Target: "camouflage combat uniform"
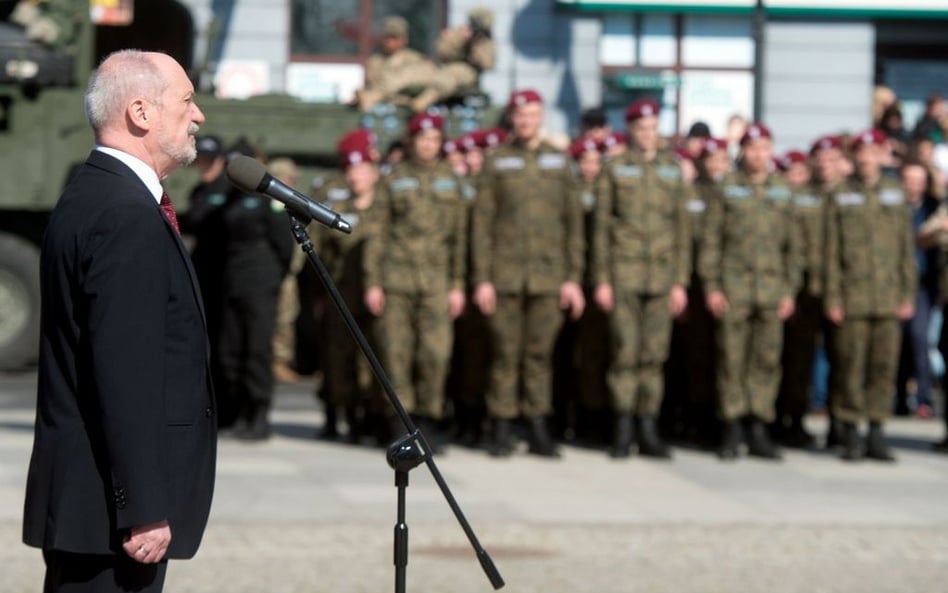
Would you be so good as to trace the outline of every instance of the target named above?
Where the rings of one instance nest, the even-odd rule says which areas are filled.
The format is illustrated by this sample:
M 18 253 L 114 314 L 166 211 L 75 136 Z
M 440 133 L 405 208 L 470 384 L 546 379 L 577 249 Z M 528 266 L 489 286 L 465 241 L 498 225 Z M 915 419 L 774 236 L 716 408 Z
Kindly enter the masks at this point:
M 901 341 L 901 331 L 896 313 L 898 305 L 914 303 L 917 284 L 914 235 L 910 214 L 899 180 L 892 177 L 883 177 L 876 186 L 868 187 L 855 177 L 839 187 L 831 194 L 827 209 L 825 308 L 841 307 L 845 317 L 841 326 L 834 329 L 839 368 L 832 406 L 834 416 L 845 423 L 855 423 L 865 417 L 874 422 L 881 422 L 890 416 Z
M 423 167 L 411 161 L 395 165 L 392 172 L 381 181 L 373 211 L 373 225 L 377 232 L 371 234 L 366 244 L 365 283 L 367 287 L 382 287 L 385 293 L 385 308 L 381 319 L 389 375 L 408 412 L 430 419 L 442 418 L 443 412 L 445 379 L 451 350 L 451 322 L 448 309 L 448 292 L 453 289 L 463 290 L 465 251 L 465 210 L 461 185 L 448 164 L 442 161 L 431 167 Z
M 691 192 L 682 177 L 681 169 L 670 154 L 659 152 L 653 160 L 645 161 L 641 151 L 631 149 L 604 166 L 598 180 L 593 255 L 593 284 L 612 284 L 616 302 L 611 318 L 613 350 L 608 382 L 616 412 L 655 418 L 661 408 L 664 386 L 662 367 L 668 356 L 671 333 L 671 316 L 669 310 L 669 292 L 673 286 L 687 287 L 691 267 L 690 223 L 687 212 L 687 200 Z
M 571 175 L 566 154 L 543 141 L 535 151 L 516 140 L 495 149 L 486 159 L 474 211 L 472 227 L 472 260 L 475 285 L 490 283 L 496 290 L 496 312 L 489 318 L 494 344 L 494 360 L 487 403 L 488 413 L 492 418 L 511 419 L 521 414 L 532 419 L 551 414 L 551 363 L 554 342 L 562 320 L 558 299 L 559 289 L 566 281 L 580 283 L 582 270 L 582 214 L 580 206 L 569 190 Z M 518 395 L 518 384 L 522 376 L 525 397 L 521 405 Z
M 771 174 L 763 184 L 754 184 L 744 172 L 729 173 L 708 203 L 699 269 L 707 294 L 721 290 L 729 301 L 730 309 L 719 322 L 717 379 L 720 417 L 728 423 L 749 416 L 763 422 L 772 422 L 776 416 L 774 406 L 780 379 L 780 362 L 784 323 L 777 317 L 780 300 L 795 296 L 800 282 L 798 240 L 793 218 L 793 205 L 789 188 L 779 177 Z

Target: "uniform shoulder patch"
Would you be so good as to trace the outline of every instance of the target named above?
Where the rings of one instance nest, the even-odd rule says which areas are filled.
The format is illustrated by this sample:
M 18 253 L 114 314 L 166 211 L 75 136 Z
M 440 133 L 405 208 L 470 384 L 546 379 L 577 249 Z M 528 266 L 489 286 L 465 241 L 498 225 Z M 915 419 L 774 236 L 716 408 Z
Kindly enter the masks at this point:
M 686 207 L 688 212 L 696 214 L 706 211 L 707 205 L 704 200 L 698 199 L 691 199 L 687 201 Z
M 432 189 L 437 192 L 441 192 L 443 191 L 450 192 L 457 191 L 457 183 L 453 178 L 437 178 L 432 181 Z
M 750 198 L 753 194 L 753 190 L 747 186 L 736 184 L 728 184 L 723 189 L 723 194 L 725 198 L 729 199 L 744 200 Z
M 864 194 L 856 192 L 844 192 L 836 195 L 835 198 L 836 203 L 841 207 L 848 207 L 865 205 L 866 200 Z
M 540 153 L 537 159 L 538 167 L 545 170 L 558 169 L 563 169 L 566 165 L 566 159 L 564 154 L 558 153 Z
M 810 209 L 819 208 L 822 204 L 820 198 L 812 194 L 797 194 L 793 196 L 793 202 L 795 206 L 802 208 Z
M 879 194 L 879 200 L 882 205 L 889 206 L 900 206 L 905 203 L 903 191 L 899 188 L 887 188 L 881 190 Z
M 679 167 L 675 165 L 663 165 L 658 167 L 657 172 L 658 176 L 662 179 L 669 180 L 676 180 L 681 178 L 681 171 Z
M 523 158 L 518 156 L 507 156 L 503 157 L 497 157 L 494 161 L 494 167 L 498 170 L 521 170 L 525 168 L 525 162 Z
M 420 189 L 420 184 L 417 178 L 411 177 L 404 177 L 400 178 L 394 179 L 389 182 L 390 190 L 394 192 L 409 191 Z
M 623 178 L 641 178 L 643 173 L 642 167 L 638 165 L 616 165 L 613 169 L 616 177 Z
M 327 190 L 326 195 L 326 200 L 329 202 L 335 202 L 344 201 L 350 198 L 351 193 L 348 188 L 338 187 L 340 188 L 332 188 Z
M 779 186 L 772 186 L 767 188 L 767 198 L 774 201 L 788 201 L 791 197 L 791 191 L 786 187 L 777 185 Z

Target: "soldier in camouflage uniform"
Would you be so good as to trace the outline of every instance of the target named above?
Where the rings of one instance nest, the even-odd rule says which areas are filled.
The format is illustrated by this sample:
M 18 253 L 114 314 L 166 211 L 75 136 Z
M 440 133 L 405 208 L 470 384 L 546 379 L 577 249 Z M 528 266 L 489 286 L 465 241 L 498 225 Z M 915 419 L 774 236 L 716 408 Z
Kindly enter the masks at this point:
M 420 114 L 410 120 L 410 158 L 394 166 L 392 172 L 381 181 L 373 216 L 376 232 L 369 236 L 365 249 L 365 301 L 370 313 L 381 317 L 389 372 L 394 388 L 420 427 L 434 435 L 435 423 L 444 414 L 444 388 L 451 348 L 451 321 L 460 314 L 464 307 L 465 209 L 461 185 L 448 163 L 440 159 L 443 119 L 436 115 Z
M 659 104 L 650 100 L 641 100 L 630 105 L 626 112 L 630 142 L 629 150 L 605 165 L 598 179 L 592 269 L 596 303 L 611 316 L 612 358 L 608 379 L 616 419 L 611 454 L 615 457 L 627 457 L 637 434 L 639 454 L 662 458 L 670 458 L 670 450 L 658 435 L 656 422 L 664 392 L 663 365 L 668 356 L 672 318 L 681 315 L 687 306 L 686 288 L 691 268 L 690 224 L 686 208 L 690 190 L 673 155 L 658 149 L 658 126 Z M 638 421 L 637 431 L 632 422 L 633 413 Z
M 784 322 L 794 312 L 794 299 L 799 283 L 798 242 L 790 190 L 779 176 L 770 172 L 773 153 L 771 132 L 761 124 L 751 124 L 740 140 L 743 154 L 739 170 L 726 176 L 708 204 L 699 268 L 705 286 L 707 307 L 718 321 L 718 367 L 719 415 L 724 424 L 719 456 L 723 459 L 736 459 L 742 439 L 741 420 L 747 423 L 747 446 L 750 454 L 767 459 L 780 459 L 780 452 L 770 439 L 765 426 L 775 420 L 774 406 L 780 379 L 780 362 Z
M 809 408 L 813 366 L 818 338 L 821 332 L 823 319 L 822 306 L 822 287 L 824 260 L 825 213 L 823 196 L 811 182 L 811 174 L 807 156 L 800 151 L 791 151 L 784 155 L 780 164 L 786 182 L 791 189 L 795 223 L 801 243 L 801 288 L 796 296 L 795 311 L 785 324 L 784 343 L 782 362 L 783 372 L 777 403 L 777 418 L 774 428 L 775 436 L 786 446 L 801 448 L 813 445 L 814 439 L 804 428 L 803 419 Z
M 411 103 L 411 108 L 416 112 L 422 112 L 432 105 L 454 96 L 458 91 L 477 87 L 481 73 L 494 68 L 496 48 L 491 33 L 493 14 L 487 8 L 476 8 L 470 11 L 467 25 L 446 29 L 442 32 L 437 43 L 436 52 L 437 59 L 440 64 L 428 86 Z
M 352 228 L 352 234 L 333 232 L 315 221 L 307 227 L 317 251 L 359 327 L 374 350 L 381 356 L 376 329 L 376 318 L 368 312 L 363 299 L 365 289 L 363 266 L 364 248 L 367 237 L 371 234 L 371 212 L 379 173 L 366 137 L 354 137 L 341 142 L 339 156 L 345 175 L 322 185 L 315 198 L 340 213 Z M 354 443 L 364 434 L 371 432 L 372 423 L 384 414 L 387 409 L 370 368 L 338 311 L 327 301 L 328 297 L 320 291 L 319 300 L 323 309 L 321 339 L 324 347 L 319 350 L 322 360 L 320 365 L 325 371 L 320 394 L 325 403 L 327 421 L 321 436 L 334 439 L 338 433 L 336 422 L 338 409 L 343 411 L 348 427 L 347 439 Z M 392 435 L 375 433 L 382 439 Z
M 814 186 L 820 194 L 825 213 L 830 194 L 845 182 L 851 171 L 851 166 L 843 151 L 842 138 L 834 135 L 827 135 L 817 139 L 811 147 L 811 155 L 813 163 Z M 825 444 L 829 449 L 839 445 L 838 433 L 838 423 L 833 416 L 832 403 L 837 394 L 842 390 L 839 371 L 841 354 L 833 339 L 833 333 L 827 330 L 825 316 L 822 331 L 824 338 L 824 349 L 829 368 L 829 374 L 826 389 L 826 400 L 825 405 L 829 418 L 829 428 Z M 823 270 L 819 277 L 815 278 L 818 285 L 825 285 L 825 246 L 822 252 L 820 265 Z M 824 215 L 823 232 L 823 240 L 825 245 L 825 217 Z M 821 292 L 821 311 L 823 297 Z
M 495 423 L 490 454 L 504 457 L 512 452 L 511 421 L 522 413 L 530 424 L 530 452 L 545 456 L 558 456 L 545 421 L 551 410 L 551 361 L 554 343 L 560 324 L 555 322 L 563 308 L 574 318 L 581 316 L 585 303 L 580 284 L 582 269 L 582 210 L 570 192 L 570 170 L 566 155 L 540 139 L 544 111 L 541 96 L 531 89 L 514 92 L 509 102 L 514 138 L 487 155 L 475 207 L 472 231 L 472 256 L 476 304 L 490 320 L 494 343 L 494 355 L 487 409 Z M 525 399 L 519 403 L 518 384 L 522 381 Z
M 886 149 L 886 137 L 882 131 L 873 129 L 858 135 L 854 141 L 856 175 L 831 194 L 827 209 L 825 312 L 832 324 L 840 356 L 839 378 L 841 389 L 833 400 L 833 414 L 841 423 L 842 458 L 853 461 L 864 456 L 883 461 L 894 460 L 884 439 L 883 424 L 890 414 L 901 341 L 900 321 L 913 317 L 917 277 L 914 234 L 910 214 L 899 178 L 884 175 L 882 170 Z M 864 444 L 856 426 L 864 417 L 869 419 L 869 432 Z
M 356 92 L 359 108 L 363 111 L 370 111 L 377 103 L 398 101 L 401 93 L 417 88 L 424 88 L 435 80 L 436 69 L 434 63 L 422 54 L 408 47 L 408 23 L 403 17 L 393 16 L 385 19 L 382 28 L 381 52 L 371 55 L 365 64 L 365 87 Z

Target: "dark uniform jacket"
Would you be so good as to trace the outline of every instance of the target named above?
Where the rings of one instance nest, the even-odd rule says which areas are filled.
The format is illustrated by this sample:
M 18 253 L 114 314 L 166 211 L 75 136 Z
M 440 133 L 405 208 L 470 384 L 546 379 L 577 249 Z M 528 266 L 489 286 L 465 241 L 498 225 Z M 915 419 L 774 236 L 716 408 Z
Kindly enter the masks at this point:
M 27 482 L 23 534 L 25 543 L 46 549 L 88 554 L 124 553 L 120 546 L 129 528 L 168 519 L 172 534 L 168 558 L 187 558 L 196 552 L 208 517 L 215 474 L 216 422 L 209 376 L 208 347 L 200 294 L 187 251 L 145 185 L 128 167 L 109 155 L 95 151 L 81 167 L 54 210 L 44 240 L 41 259 L 42 319 L 35 442 Z

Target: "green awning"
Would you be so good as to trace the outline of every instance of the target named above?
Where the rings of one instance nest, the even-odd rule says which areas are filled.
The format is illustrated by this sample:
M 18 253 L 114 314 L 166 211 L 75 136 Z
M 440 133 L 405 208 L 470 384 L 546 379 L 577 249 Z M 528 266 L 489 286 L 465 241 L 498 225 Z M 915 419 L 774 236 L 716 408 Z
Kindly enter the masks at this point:
M 763 0 L 763 5 L 768 15 L 781 16 L 839 18 L 899 18 L 903 19 L 920 18 L 948 18 L 948 0 Z M 587 12 L 617 12 L 726 13 L 746 14 L 755 11 L 757 0 L 555 0 L 560 7 Z

